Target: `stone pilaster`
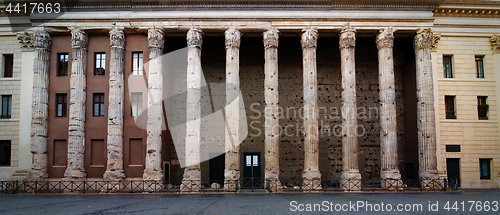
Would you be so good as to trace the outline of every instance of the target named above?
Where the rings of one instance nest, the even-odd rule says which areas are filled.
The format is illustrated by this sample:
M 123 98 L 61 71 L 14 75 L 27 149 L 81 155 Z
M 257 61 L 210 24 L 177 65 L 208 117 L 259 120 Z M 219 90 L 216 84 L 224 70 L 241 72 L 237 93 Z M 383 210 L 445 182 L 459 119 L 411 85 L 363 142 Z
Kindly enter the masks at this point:
M 321 190 L 321 174 L 319 170 L 319 150 L 318 127 L 318 116 L 317 93 L 317 74 L 316 53 L 318 33 L 317 28 L 309 27 L 302 30 L 301 42 L 303 53 L 303 79 L 304 101 L 304 130 L 305 134 L 304 149 L 305 153 L 304 160 L 303 180 L 302 189 L 306 191 Z
M 48 122 L 48 104 L 49 68 L 51 41 L 51 37 L 46 31 L 36 31 L 33 36 L 26 36 L 33 38 L 32 42 L 23 40 L 27 45 L 22 45 L 30 47 L 31 45 L 35 47 L 35 55 L 33 73 L 32 115 L 31 122 L 31 152 L 33 155 L 33 159 L 32 168 L 26 179 L 29 180 L 38 180 L 48 178 L 47 163 L 48 161 L 47 154 Z
M 417 104 L 417 117 L 418 139 L 419 169 L 419 178 L 423 180 L 438 179 L 436 148 L 435 114 L 434 105 L 433 83 L 432 70 L 431 50 L 435 38 L 432 29 L 428 28 L 426 29 L 419 29 L 414 39 L 414 46 L 416 58 L 416 72 Z
M 225 163 L 224 180 L 225 178 L 224 187 L 225 191 L 237 191 L 240 177 L 240 159 L 239 126 L 240 112 L 239 107 L 240 99 L 239 62 L 239 51 L 242 33 L 235 28 L 229 28 L 225 33 L 226 59 L 226 100 L 225 113 L 228 127 L 225 130 Z
M 265 182 L 266 189 L 272 192 L 282 192 L 282 188 L 279 176 L 280 171 L 279 162 L 279 146 L 280 136 L 279 113 L 279 102 L 278 69 L 278 57 L 279 31 L 275 28 L 271 28 L 263 34 L 264 45 L 265 49 L 265 63 L 264 68 L 265 74 L 264 91 L 266 108 L 265 117 L 265 180 L 269 180 L 269 184 Z
M 103 176 L 104 179 L 109 180 L 117 180 L 125 178 L 123 166 L 123 128 L 124 106 L 124 66 L 125 44 L 125 35 L 123 31 L 115 28 L 109 32 L 111 49 L 110 58 L 109 87 L 108 118 L 107 152 L 107 169 Z
M 149 66 L 147 78 L 148 86 L 148 93 L 147 126 L 146 125 L 147 132 L 147 148 L 145 166 L 143 177 L 144 180 L 157 181 L 163 180 L 164 177 L 162 169 L 162 162 L 161 158 L 162 142 L 161 136 L 162 130 L 163 109 L 162 107 L 163 85 L 162 71 L 163 67 L 161 57 L 163 55 L 164 41 L 164 32 L 159 29 L 153 28 L 148 30 L 149 62 Z
M 187 111 L 186 136 L 186 165 L 181 186 L 181 192 L 196 192 L 200 190 L 201 186 L 200 152 L 201 136 L 201 94 L 200 90 L 202 81 L 201 54 L 202 38 L 202 33 L 200 29 L 191 28 L 187 34 L 188 57 L 187 78 L 187 102 L 186 106 Z
M 356 30 L 349 25 L 341 31 L 339 42 L 341 54 L 342 92 L 342 104 L 341 108 L 342 114 L 342 157 L 343 169 L 341 175 L 342 188 L 349 190 L 359 190 L 361 187 L 361 175 L 358 168 L 359 161 L 358 160 L 359 149 L 357 135 L 357 110 L 356 97 L 355 56 L 356 34 Z
M 394 30 L 391 28 L 385 28 L 380 30 L 380 31 L 376 38 L 376 42 L 378 50 L 379 74 L 380 125 L 381 124 L 380 136 L 381 160 L 381 170 L 382 188 L 395 189 L 402 185 L 401 176 L 398 167 L 398 156 L 397 133 L 396 107 L 395 80 L 394 72 L 393 51 L 394 38 L 393 34 Z
M 86 94 L 86 78 L 87 58 L 88 38 L 85 32 L 79 29 L 73 28 L 71 32 L 72 37 L 71 41 L 72 49 L 72 65 L 70 77 L 69 120 L 68 151 L 68 155 L 67 168 L 64 174 L 65 179 L 82 179 L 86 177 L 84 162 L 85 140 L 85 116 Z

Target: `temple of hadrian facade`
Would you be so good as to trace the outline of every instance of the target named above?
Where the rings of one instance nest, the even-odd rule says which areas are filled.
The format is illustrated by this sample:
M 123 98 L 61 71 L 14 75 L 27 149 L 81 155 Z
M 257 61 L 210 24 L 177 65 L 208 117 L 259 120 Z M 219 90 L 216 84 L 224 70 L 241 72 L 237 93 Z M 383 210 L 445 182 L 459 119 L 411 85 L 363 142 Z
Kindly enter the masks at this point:
M 2 118 L 0 122 L 1 157 L 0 180 L 135 180 L 162 181 L 192 191 L 217 184 L 228 192 L 249 186 L 282 188 L 299 186 L 306 191 L 322 190 L 326 185 L 341 184 L 349 191 L 375 185 L 390 189 L 412 180 L 430 181 L 448 179 L 465 188 L 500 188 L 499 94 L 500 54 L 500 1 L 431 0 L 343 1 L 319 0 L 315 1 L 224 1 L 112 2 L 82 1 L 51 20 L 43 14 L 7 18 L 3 10 L 0 27 L 0 45 L 3 58 L 0 91 L 2 98 Z M 184 65 L 183 80 L 168 80 L 171 64 L 161 58 L 179 50 L 185 50 L 185 58 L 176 62 Z M 212 138 L 206 117 L 219 109 L 223 111 L 222 138 Z M 185 82 L 180 95 L 186 101 L 181 104 L 165 98 L 178 82 Z M 175 140 L 179 134 L 171 125 L 184 120 L 183 141 L 180 145 Z M 186 112 L 181 117 L 165 113 L 176 104 Z M 212 103 L 216 99 L 223 99 L 223 109 Z M 141 87 L 129 83 L 142 83 Z M 12 60 L 11 68 L 6 66 Z

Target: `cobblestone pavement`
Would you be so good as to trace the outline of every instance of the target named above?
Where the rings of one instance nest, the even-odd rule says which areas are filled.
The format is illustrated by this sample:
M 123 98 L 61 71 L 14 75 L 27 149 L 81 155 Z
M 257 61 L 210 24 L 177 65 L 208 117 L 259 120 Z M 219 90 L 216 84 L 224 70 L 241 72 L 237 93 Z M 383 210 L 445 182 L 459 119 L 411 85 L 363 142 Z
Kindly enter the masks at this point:
M 303 194 L 266 194 L 258 193 L 250 194 L 246 193 L 234 194 L 101 194 L 89 194 L 73 195 L 69 194 L 57 195 L 53 194 L 41 195 L 0 195 L 0 214 L 142 214 L 282 214 L 302 214 L 309 209 L 315 210 L 314 214 L 327 214 L 332 213 L 351 214 L 500 214 L 500 190 L 467 190 L 458 192 L 420 193 L 325 193 Z M 438 210 L 432 212 L 429 208 Z

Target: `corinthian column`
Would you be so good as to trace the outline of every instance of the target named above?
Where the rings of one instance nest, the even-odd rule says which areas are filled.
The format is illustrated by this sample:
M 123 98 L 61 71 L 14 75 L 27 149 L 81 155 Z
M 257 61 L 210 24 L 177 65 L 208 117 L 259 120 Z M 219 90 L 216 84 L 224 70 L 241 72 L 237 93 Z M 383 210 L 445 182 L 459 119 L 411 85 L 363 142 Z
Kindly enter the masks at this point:
M 356 97 L 355 56 L 356 34 L 356 30 L 350 26 L 350 24 L 341 31 L 339 42 L 341 53 L 342 93 L 342 105 L 341 109 L 342 113 L 342 156 L 343 170 L 341 174 L 341 179 L 342 189 L 349 190 L 360 190 L 361 186 L 361 175 L 358 168 L 358 151 L 359 153 L 357 134 L 357 110 Z
M 279 138 L 280 134 L 279 115 L 278 65 L 278 57 L 279 31 L 275 28 L 271 28 L 263 34 L 265 53 L 265 63 L 264 67 L 265 73 L 265 92 L 264 90 L 266 104 L 265 123 L 265 174 L 266 184 L 265 182 L 266 189 L 272 192 L 281 192 L 282 190 L 281 184 L 279 178 L 280 169 L 279 166 Z
M 431 28 L 419 29 L 414 39 L 414 46 L 416 58 L 416 77 L 417 99 L 417 117 L 418 139 L 419 169 L 419 178 L 423 180 L 438 179 L 436 148 L 435 114 L 434 105 L 433 82 L 432 72 L 431 49 L 435 38 Z
M 200 29 L 191 28 L 187 34 L 188 57 L 187 78 L 187 102 L 186 106 L 187 111 L 186 136 L 186 166 L 181 186 L 181 192 L 198 192 L 201 187 L 200 150 L 201 136 L 201 94 L 200 90 L 202 81 L 201 57 L 202 33 Z
M 162 71 L 163 67 L 161 57 L 163 55 L 164 41 L 164 34 L 162 30 L 153 28 L 148 30 L 149 62 L 148 77 L 147 75 L 148 83 L 148 98 L 147 121 L 147 149 L 144 173 L 142 178 L 146 180 L 157 181 L 163 180 L 164 176 L 162 172 L 161 161 L 162 140 L 161 138 L 162 128 L 163 110 L 162 106 L 163 84 Z
M 224 188 L 227 191 L 235 191 L 238 189 L 237 182 L 240 178 L 240 162 L 239 153 L 240 149 L 239 136 L 239 126 L 240 112 L 239 107 L 240 99 L 239 62 L 239 51 L 241 39 L 241 34 L 236 28 L 231 28 L 225 31 L 226 61 L 226 104 L 225 111 L 227 122 L 227 126 L 225 130 L 225 166 L 224 179 L 225 177 Z
M 302 29 L 301 42 L 303 53 L 303 79 L 304 101 L 304 127 L 305 137 L 304 148 L 305 150 L 302 189 L 306 191 L 317 190 L 321 190 L 321 175 L 319 169 L 319 159 L 318 118 L 317 95 L 317 75 L 316 52 L 318 33 L 317 29 L 312 27 Z
M 46 31 L 38 31 L 34 33 L 35 55 L 33 73 L 33 83 L 32 106 L 31 133 L 31 152 L 33 155 L 32 169 L 29 175 L 29 180 L 36 180 L 43 179 L 48 177 L 47 166 L 47 149 L 48 127 L 48 101 L 49 71 L 49 66 L 51 43 L 51 37 Z
M 108 116 L 107 154 L 107 169 L 103 176 L 104 179 L 111 180 L 116 180 L 125 178 L 123 166 L 123 130 L 124 100 L 124 72 L 125 36 L 122 30 L 115 28 L 109 32 L 111 49 L 110 58 L 109 89 Z
M 380 132 L 381 162 L 381 171 L 382 187 L 392 189 L 401 185 L 400 181 L 401 177 L 398 167 L 397 128 L 396 122 L 395 82 L 393 56 L 393 48 L 394 38 L 393 34 L 394 30 L 391 28 L 386 28 L 379 31 L 381 32 L 376 36 L 376 42 L 378 50 L 379 74 L 379 88 L 380 110 L 380 120 L 381 128 Z
M 68 179 L 82 179 L 86 177 L 84 162 L 85 138 L 85 115 L 86 93 L 86 74 L 88 39 L 86 33 L 80 29 L 73 28 L 71 31 L 72 37 L 71 41 L 72 45 L 72 65 L 70 79 L 69 129 L 68 142 L 68 155 L 67 168 L 63 176 Z

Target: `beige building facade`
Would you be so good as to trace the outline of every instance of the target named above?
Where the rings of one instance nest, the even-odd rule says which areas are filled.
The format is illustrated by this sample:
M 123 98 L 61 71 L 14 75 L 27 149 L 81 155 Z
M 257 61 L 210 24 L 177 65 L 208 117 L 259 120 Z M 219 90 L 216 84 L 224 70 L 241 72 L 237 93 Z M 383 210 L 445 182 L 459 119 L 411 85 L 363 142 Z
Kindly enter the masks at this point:
M 116 2 L 115 6 L 91 1 L 65 7 L 71 11 L 52 17 L 40 14 L 11 18 L 3 11 L 0 38 L 2 57 L 0 87 L 3 108 L 12 108 L 10 118 L 0 118 L 0 139 L 2 143 L 0 180 L 136 180 L 163 181 L 189 193 L 208 186 L 235 192 L 241 187 L 255 186 L 278 192 L 299 186 L 304 191 L 327 190 L 328 185 L 351 191 L 375 186 L 384 189 L 399 189 L 416 180 L 428 187 L 431 181 L 458 183 L 461 188 L 500 188 L 499 94 L 500 90 L 500 1 L 456 1 L 452 0 L 394 1 L 353 1 L 349 4 L 335 1 L 235 1 L 199 2 L 170 1 L 166 3 Z M 160 58 L 185 47 L 185 77 L 178 79 L 165 73 L 172 66 Z M 223 99 L 223 135 L 219 138 L 212 132 L 209 115 L 217 113 L 216 99 Z M 183 103 L 165 99 L 165 95 L 176 91 L 185 92 Z M 5 61 L 13 55 L 12 77 L 5 77 Z M 179 115 L 167 114 L 180 105 L 187 111 Z M 184 130 L 172 127 L 185 122 Z M 184 90 L 175 87 L 185 80 Z M 177 136 L 185 136 L 180 145 Z

